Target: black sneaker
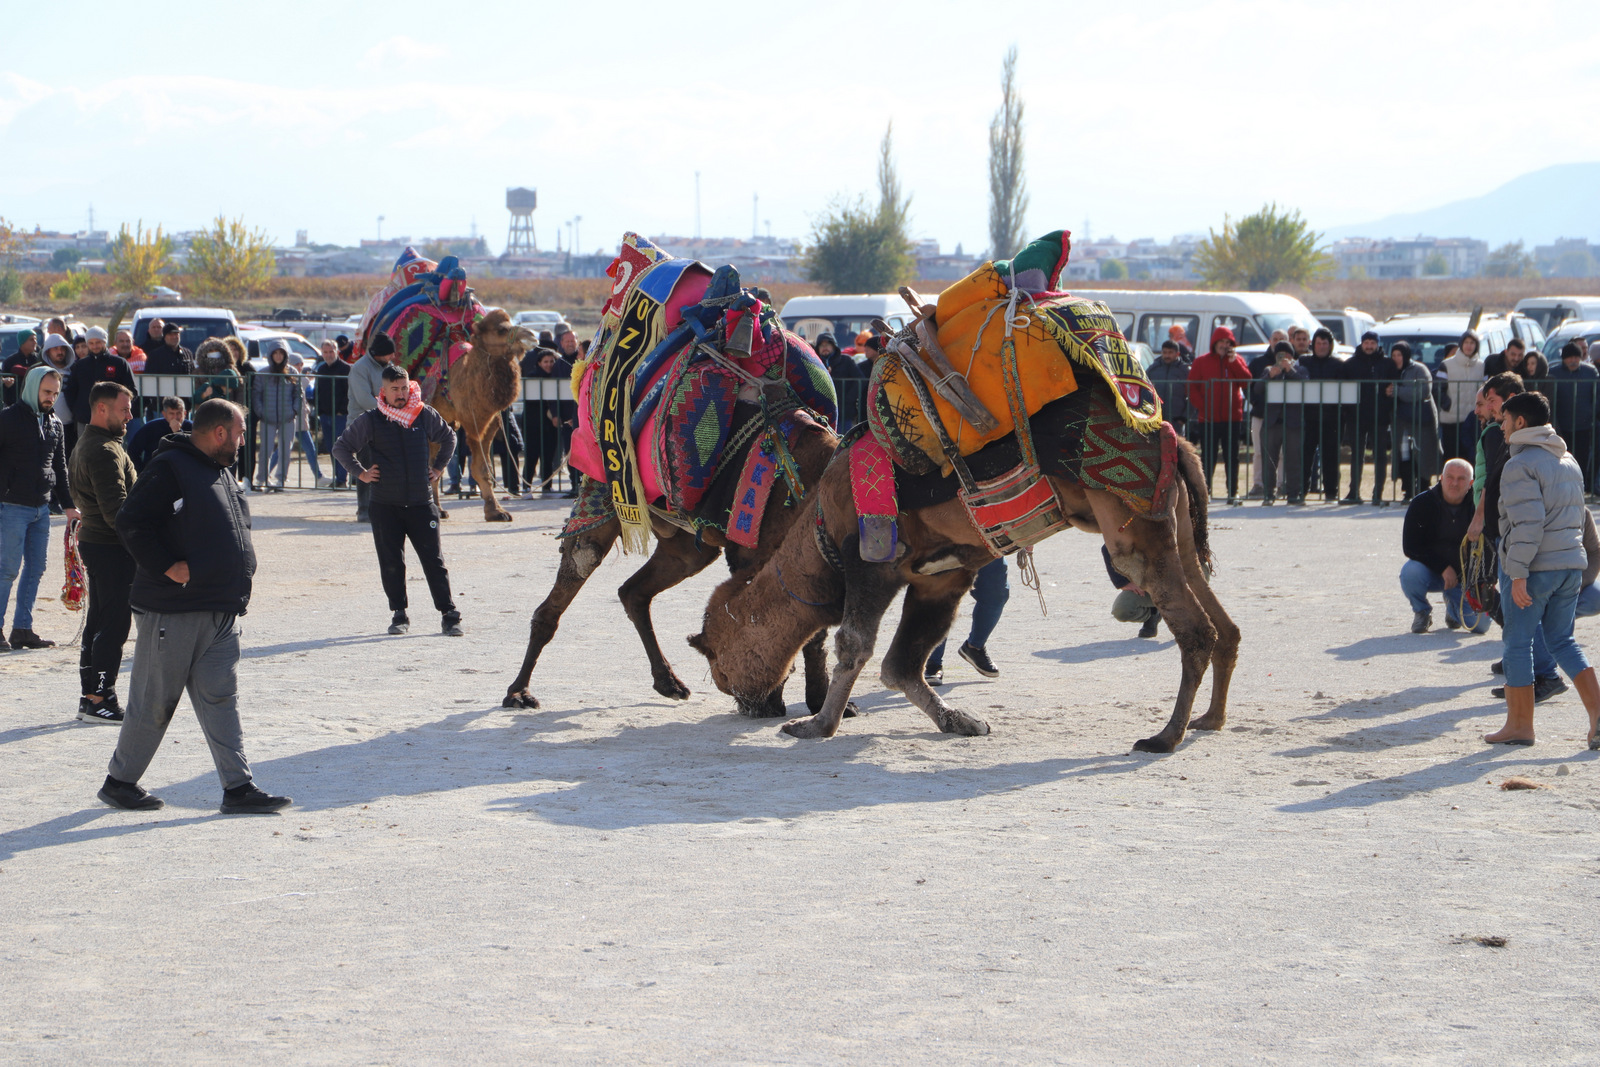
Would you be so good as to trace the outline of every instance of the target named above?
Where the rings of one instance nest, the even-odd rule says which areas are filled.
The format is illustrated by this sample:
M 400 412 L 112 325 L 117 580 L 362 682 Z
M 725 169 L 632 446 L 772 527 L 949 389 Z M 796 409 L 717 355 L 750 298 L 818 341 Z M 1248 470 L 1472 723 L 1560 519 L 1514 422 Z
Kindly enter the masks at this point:
M 464 632 L 460 624 L 461 615 L 458 611 L 445 612 L 442 617 L 441 630 L 442 634 L 449 636 L 463 636 Z
M 1412 634 L 1423 634 L 1428 632 L 1432 625 L 1432 621 L 1431 611 L 1415 611 L 1411 630 Z
M 391 623 L 386 632 L 391 635 L 402 635 L 409 632 L 409 619 L 405 610 L 394 612 Z
M 1568 691 L 1568 685 L 1558 676 L 1536 678 L 1534 687 L 1535 699 L 1535 704 L 1544 702 Z
M 931 665 L 925 669 L 924 679 L 927 685 L 931 687 L 943 686 L 943 676 L 942 665 L 935 666 Z
M 1490 667 L 1491 673 L 1495 675 L 1503 675 L 1504 671 L 1503 660 L 1497 660 Z
M 97 724 L 118 725 L 123 721 L 124 715 L 113 699 L 106 699 L 99 702 L 92 701 L 87 697 L 80 697 L 80 701 L 77 716 L 80 721 Z
M 965 641 L 959 650 L 959 655 L 976 669 L 984 677 L 993 678 L 998 677 L 1000 673 L 988 656 L 985 648 L 974 646 Z
M 292 798 L 285 796 L 276 796 L 265 793 L 252 783 L 226 790 L 219 810 L 223 814 L 263 814 L 274 813 L 292 804 Z
M 1447 612 L 1445 616 L 1445 623 L 1447 628 L 1451 630 L 1457 630 L 1462 628 L 1462 623 L 1459 619 L 1454 617 Z
M 97 795 L 99 799 L 114 807 L 126 810 L 155 810 L 163 807 L 164 803 L 160 798 L 148 792 L 136 783 L 124 782 L 108 775 L 103 786 Z
M 1159 611 L 1153 610 L 1144 622 L 1139 631 L 1137 636 L 1142 639 L 1154 638 L 1157 634 L 1157 630 L 1160 619 Z

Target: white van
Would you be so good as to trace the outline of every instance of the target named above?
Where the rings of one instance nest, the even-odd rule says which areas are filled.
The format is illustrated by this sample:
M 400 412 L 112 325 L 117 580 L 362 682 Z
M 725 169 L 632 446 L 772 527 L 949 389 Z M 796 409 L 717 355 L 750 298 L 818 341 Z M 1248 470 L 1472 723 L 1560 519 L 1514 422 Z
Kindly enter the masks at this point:
M 894 331 L 902 328 L 912 319 L 907 304 L 898 294 L 858 294 L 852 295 L 807 296 L 794 297 L 787 301 L 779 315 L 784 327 L 802 337 L 808 344 L 815 345 L 817 338 L 824 332 L 831 333 L 842 351 L 853 352 L 855 336 L 870 329 L 873 318 L 882 318 Z
M 1363 334 L 1375 330 L 1377 324 L 1374 317 L 1353 307 L 1347 306 L 1342 309 L 1313 309 L 1312 313 L 1324 327 L 1332 332 L 1336 344 L 1354 346 L 1358 344 Z
M 177 324 L 181 331 L 180 344 L 192 353 L 206 339 L 240 335 L 234 312 L 228 309 L 201 307 L 173 307 L 162 306 L 141 308 L 135 311 L 128 325 L 135 345 L 147 352 L 160 343 L 160 337 L 153 340 L 149 337 L 150 322 L 160 318 L 164 324 Z
M 1074 288 L 1074 296 L 1106 302 L 1126 339 L 1144 344 L 1157 353 L 1174 325 L 1181 326 L 1196 355 L 1208 351 L 1211 333 L 1219 326 L 1231 329 L 1241 350 L 1250 345 L 1261 351 L 1273 331 L 1299 325 L 1313 332 L 1322 325 L 1297 297 L 1263 292 L 1139 291 Z M 1349 346 L 1341 346 L 1347 354 Z
M 1536 321 L 1547 336 L 1566 319 L 1600 320 L 1600 296 L 1544 296 L 1521 299 L 1515 306 L 1514 312 L 1523 314 Z

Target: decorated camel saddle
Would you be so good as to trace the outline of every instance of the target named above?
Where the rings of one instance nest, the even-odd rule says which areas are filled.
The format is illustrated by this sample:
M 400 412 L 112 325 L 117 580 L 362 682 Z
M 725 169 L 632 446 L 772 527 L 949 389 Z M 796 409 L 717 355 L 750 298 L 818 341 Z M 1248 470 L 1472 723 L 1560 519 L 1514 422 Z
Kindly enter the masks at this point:
M 356 341 L 357 354 L 364 353 L 378 332 L 389 336 L 396 348 L 395 363 L 407 370 L 413 380 L 420 382 L 424 401 L 429 401 L 443 387 L 448 395 L 448 373 L 451 365 L 460 358 L 471 338 L 474 326 L 486 311 L 474 298 L 456 256 L 447 256 L 437 262 L 425 258 L 408 246 L 396 261 L 389 283 L 369 301 Z
M 902 290 L 916 317 L 912 324 L 890 338 L 869 382 L 867 432 L 849 448 L 863 559 L 892 560 L 899 506 L 920 507 L 959 496 L 996 556 L 1028 547 L 1065 525 L 1046 474 L 1112 492 L 1140 514 L 1160 516 L 1169 506 L 1177 454 L 1176 434 L 1163 420 L 1158 396 L 1105 305 L 1057 289 L 1070 251 L 1069 233 L 1059 230 L 1036 240 L 1012 260 L 986 263 L 926 305 L 911 290 Z
M 620 521 L 624 550 L 646 551 L 652 514 L 690 531 L 713 527 L 735 543 L 753 548 L 765 509 L 773 499 L 796 503 L 804 493 L 790 450 L 798 432 L 837 420 L 836 398 L 826 368 L 805 341 L 783 329 L 763 292 L 741 286 L 737 270 L 672 257 L 643 237 L 629 232 L 607 273 L 613 283 L 589 357 L 574 366 L 572 380 L 580 414 L 569 460 L 587 479 L 562 536 L 572 536 L 615 518 Z

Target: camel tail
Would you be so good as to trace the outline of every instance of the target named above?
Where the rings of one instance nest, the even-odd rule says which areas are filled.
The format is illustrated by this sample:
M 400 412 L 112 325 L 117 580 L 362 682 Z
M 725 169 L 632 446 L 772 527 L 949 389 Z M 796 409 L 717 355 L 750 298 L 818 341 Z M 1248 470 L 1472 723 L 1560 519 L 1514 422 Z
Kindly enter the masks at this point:
M 1208 576 L 1213 572 L 1214 558 L 1209 544 L 1208 525 L 1209 490 L 1205 483 L 1197 451 L 1191 443 L 1180 438 L 1178 442 L 1178 460 L 1180 472 L 1188 492 L 1190 517 L 1194 542 L 1199 563 Z

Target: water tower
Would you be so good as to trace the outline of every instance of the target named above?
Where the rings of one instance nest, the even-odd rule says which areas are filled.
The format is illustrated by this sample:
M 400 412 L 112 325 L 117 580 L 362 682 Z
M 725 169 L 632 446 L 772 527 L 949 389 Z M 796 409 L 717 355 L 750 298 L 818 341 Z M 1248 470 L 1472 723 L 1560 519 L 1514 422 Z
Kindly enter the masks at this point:
M 532 214 L 537 205 L 537 194 L 535 189 L 520 187 L 506 190 L 506 206 L 511 215 L 505 256 L 531 255 L 537 252 L 537 248 L 532 220 Z

